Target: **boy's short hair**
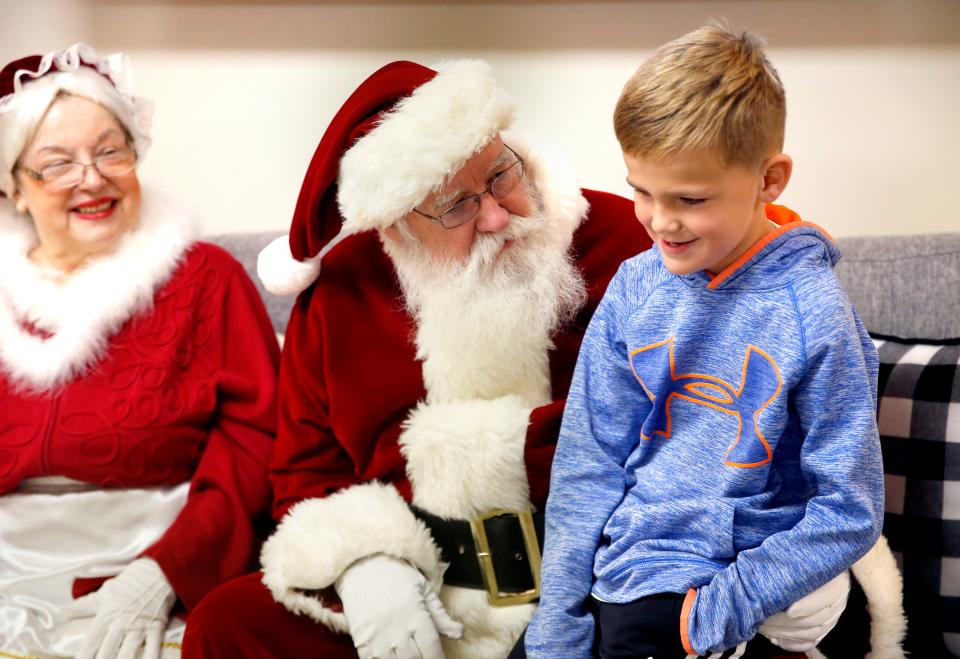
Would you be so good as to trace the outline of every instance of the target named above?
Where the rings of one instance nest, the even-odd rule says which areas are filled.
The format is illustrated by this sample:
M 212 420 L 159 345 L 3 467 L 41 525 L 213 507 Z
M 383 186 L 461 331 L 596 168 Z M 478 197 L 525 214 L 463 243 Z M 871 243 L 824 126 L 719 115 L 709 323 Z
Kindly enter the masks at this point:
M 629 155 L 658 159 L 696 150 L 716 151 L 725 165 L 737 164 L 751 166 L 782 150 L 786 110 L 784 92 L 778 74 L 763 52 L 763 41 L 750 33 L 735 34 L 720 24 L 708 24 L 660 47 L 646 60 L 625 85 L 614 112 L 614 129 L 623 151 Z

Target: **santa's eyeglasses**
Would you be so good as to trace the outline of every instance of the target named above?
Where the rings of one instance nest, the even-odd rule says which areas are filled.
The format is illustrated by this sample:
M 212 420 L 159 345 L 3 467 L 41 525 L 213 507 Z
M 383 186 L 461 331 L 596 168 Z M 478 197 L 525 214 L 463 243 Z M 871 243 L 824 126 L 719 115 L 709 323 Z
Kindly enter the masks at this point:
M 481 198 L 489 193 L 498 201 L 510 194 L 519 184 L 523 177 L 523 160 L 510 146 L 504 145 L 513 155 L 516 159 L 513 163 L 493 176 L 490 180 L 488 187 L 483 192 L 466 197 L 442 212 L 436 216 L 431 215 L 414 208 L 414 212 L 435 222 L 447 229 L 453 229 L 461 226 L 471 220 L 478 212 L 481 206 Z

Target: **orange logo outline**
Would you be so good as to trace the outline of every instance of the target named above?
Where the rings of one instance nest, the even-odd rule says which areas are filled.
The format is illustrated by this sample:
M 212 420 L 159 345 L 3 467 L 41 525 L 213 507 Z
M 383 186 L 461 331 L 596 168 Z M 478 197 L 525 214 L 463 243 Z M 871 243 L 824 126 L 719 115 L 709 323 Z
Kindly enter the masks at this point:
M 641 432 L 641 438 L 647 441 L 651 440 L 653 435 L 660 435 L 667 439 L 671 437 L 672 422 L 670 404 L 675 397 L 736 417 L 738 424 L 736 437 L 725 453 L 724 465 L 743 468 L 759 467 L 772 461 L 772 449 L 760 429 L 758 417 L 779 395 L 783 384 L 779 368 L 771 356 L 755 345 L 749 344 L 744 358 L 739 389 L 735 388 L 723 379 L 713 376 L 697 373 L 676 374 L 674 354 L 674 336 L 666 339 L 631 351 L 628 356 L 631 370 L 638 382 L 652 402 L 657 398 L 646 385 L 634 366 L 633 357 L 638 354 L 664 346 L 668 348 L 670 374 L 671 383 L 683 380 L 698 380 L 684 384 L 683 388 L 689 395 L 673 390 L 668 394 L 664 406 L 666 419 L 665 430 L 654 430 L 650 437 Z M 743 424 L 741 413 L 737 410 L 725 408 L 723 404 L 732 404 L 740 397 L 746 385 L 748 363 L 753 353 L 757 353 L 772 366 L 777 380 L 777 387 L 772 396 L 753 412 L 753 423 L 755 431 L 766 453 L 766 458 L 758 462 L 746 463 L 733 462 L 728 458 L 741 439 Z

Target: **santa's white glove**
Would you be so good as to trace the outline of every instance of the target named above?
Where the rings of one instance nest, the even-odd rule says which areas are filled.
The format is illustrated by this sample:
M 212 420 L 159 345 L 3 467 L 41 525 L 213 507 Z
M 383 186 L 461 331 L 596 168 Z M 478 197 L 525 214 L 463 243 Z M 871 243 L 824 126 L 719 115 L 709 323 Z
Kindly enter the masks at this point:
M 420 571 L 403 560 L 380 554 L 360 559 L 346 569 L 335 583 L 335 588 L 342 602 L 350 633 L 360 659 L 444 659 L 439 634 L 452 638 L 461 638 L 464 626 L 450 617 L 425 577 Z
M 176 595 L 157 563 L 148 557 L 131 562 L 120 574 L 104 583 L 99 590 L 60 607 L 59 618 L 64 619 L 94 617 L 77 659 L 134 659 L 140 646 L 145 645 L 141 659 L 156 659 L 160 657 L 163 636 Z
M 768 638 L 772 644 L 790 652 L 806 652 L 814 648 L 834 627 L 845 609 L 850 589 L 850 580 L 849 573 L 845 571 L 840 575 L 811 593 L 797 601 L 785 610 L 769 617 L 759 628 L 759 632 Z

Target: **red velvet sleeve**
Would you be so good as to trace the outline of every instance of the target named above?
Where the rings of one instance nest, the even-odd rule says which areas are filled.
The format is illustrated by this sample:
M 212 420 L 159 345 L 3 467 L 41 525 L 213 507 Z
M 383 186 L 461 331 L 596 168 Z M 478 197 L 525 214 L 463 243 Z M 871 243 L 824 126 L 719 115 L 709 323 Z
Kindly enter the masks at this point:
M 310 314 L 310 305 L 315 288 L 300 294 L 292 311 L 285 335 L 285 348 L 282 355 L 278 405 L 279 413 L 277 449 L 271 467 L 271 478 L 274 488 L 273 517 L 279 522 L 290 507 L 304 498 L 321 497 L 358 482 L 351 458 L 334 436 L 329 421 L 329 406 L 324 372 L 325 362 L 323 356 L 327 343 L 319 313 Z
M 220 335 L 208 343 L 219 350 L 216 409 L 211 420 L 209 434 L 193 476 L 186 506 L 160 540 L 144 553 L 159 563 L 174 589 L 189 610 L 214 586 L 254 568 L 259 550 L 257 523 L 269 520 L 270 489 L 266 470 L 273 449 L 276 421 L 276 383 L 279 355 L 275 334 L 261 299 L 242 267 L 223 251 L 206 245 L 214 276 L 206 276 L 197 284 L 203 289 L 199 299 L 218 299 L 212 330 Z
M 270 472 L 274 491 L 273 517 L 279 521 L 293 505 L 304 499 L 321 498 L 354 485 L 378 481 L 394 485 L 403 498 L 410 499 L 411 490 L 398 444 L 402 424 L 412 407 L 425 395 L 420 367 L 411 341 L 413 322 L 402 308 L 395 273 L 374 232 L 357 235 L 325 257 L 323 274 L 317 282 L 298 296 L 290 317 L 281 359 L 277 446 Z

